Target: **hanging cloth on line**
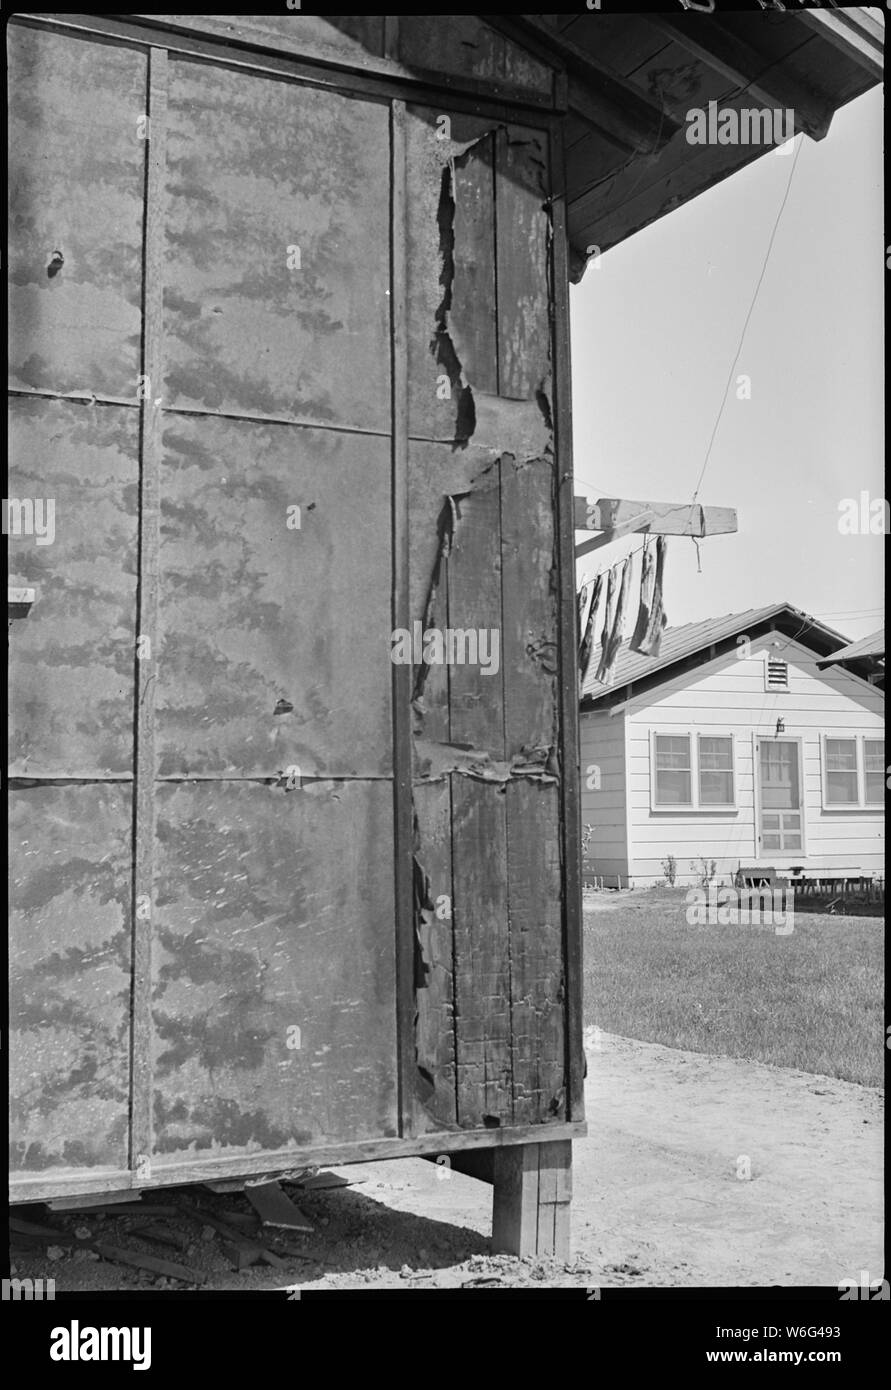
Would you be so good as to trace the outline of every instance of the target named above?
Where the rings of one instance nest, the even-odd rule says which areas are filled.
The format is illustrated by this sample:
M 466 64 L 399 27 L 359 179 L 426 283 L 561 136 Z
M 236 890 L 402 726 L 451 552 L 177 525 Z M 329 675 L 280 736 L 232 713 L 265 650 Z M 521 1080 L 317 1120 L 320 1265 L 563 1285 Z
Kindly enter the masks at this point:
M 577 595 L 578 611 L 578 632 L 580 637 L 579 646 L 579 651 L 581 653 L 584 630 L 586 607 L 591 587 L 590 583 L 584 581 Z
M 591 586 L 584 586 L 580 599 L 580 631 L 582 617 L 584 613 L 584 602 L 587 588 L 591 587 L 591 596 L 587 619 L 580 644 L 578 665 L 579 669 L 580 695 L 582 691 L 590 662 L 593 643 L 596 615 L 603 586 L 603 574 L 599 572 Z
M 655 574 L 653 553 L 649 540 L 644 541 L 638 614 L 635 626 L 629 644 L 630 650 L 639 651 L 648 627 L 652 610 Z
M 610 572 L 607 603 L 607 616 L 604 623 L 601 657 L 596 679 L 603 684 L 612 684 L 616 660 L 622 640 L 633 565 L 631 555 L 625 560 L 621 573 L 621 580 L 617 582 L 615 569 Z M 618 586 L 618 593 L 614 614 L 610 623 L 609 619 L 609 602 L 610 594 Z
M 665 537 L 658 536 L 656 546 L 655 574 L 648 616 L 643 633 L 638 639 L 637 627 L 631 644 L 635 650 L 646 656 L 658 656 L 663 632 L 667 624 L 667 618 L 664 607 L 664 576 L 667 545 Z M 637 625 L 640 626 L 640 614 Z
M 599 682 L 601 678 L 601 671 L 604 665 L 609 636 L 614 623 L 616 607 L 617 590 L 616 567 L 612 567 L 607 573 L 606 591 L 603 609 L 602 628 L 600 640 L 601 653 L 598 667 L 595 677 Z

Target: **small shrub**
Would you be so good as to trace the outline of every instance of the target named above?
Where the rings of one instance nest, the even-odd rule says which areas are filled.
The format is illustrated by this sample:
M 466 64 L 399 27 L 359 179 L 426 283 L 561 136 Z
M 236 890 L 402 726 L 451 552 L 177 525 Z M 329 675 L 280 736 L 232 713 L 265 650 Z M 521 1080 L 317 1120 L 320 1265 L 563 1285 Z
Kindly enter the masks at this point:
M 670 886 L 675 886 L 677 874 L 677 863 L 676 858 L 669 853 L 662 862 L 662 866 L 666 883 Z
M 697 861 L 693 860 L 690 861 L 690 868 L 698 876 L 700 883 L 703 888 L 707 888 L 716 875 L 717 868 L 716 859 L 708 860 L 703 857 Z

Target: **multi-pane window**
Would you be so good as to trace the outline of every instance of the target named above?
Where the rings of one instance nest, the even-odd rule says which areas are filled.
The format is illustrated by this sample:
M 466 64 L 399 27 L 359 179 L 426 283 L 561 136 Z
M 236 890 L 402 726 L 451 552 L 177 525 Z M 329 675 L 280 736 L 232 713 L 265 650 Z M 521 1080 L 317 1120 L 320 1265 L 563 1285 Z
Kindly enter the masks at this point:
M 863 743 L 864 757 L 864 800 L 867 805 L 880 805 L 884 804 L 885 778 L 885 765 L 884 740 L 864 739 Z
M 653 808 L 682 808 L 693 809 L 732 808 L 735 804 L 733 756 L 733 739 L 728 736 L 715 736 L 655 733 L 652 738 Z
M 827 737 L 825 741 L 827 800 L 833 804 L 857 804 L 859 799 L 858 792 L 857 739 L 835 739 Z
M 823 741 L 824 805 L 828 807 L 853 808 L 882 804 L 884 799 L 884 740 L 861 737 L 838 738 L 826 736 Z
M 692 785 L 691 740 L 689 735 L 664 735 L 656 734 L 655 739 L 655 801 L 657 805 L 676 806 L 692 806 Z
M 701 805 L 732 805 L 734 801 L 733 774 L 733 751 L 731 738 L 699 735 L 699 797 Z

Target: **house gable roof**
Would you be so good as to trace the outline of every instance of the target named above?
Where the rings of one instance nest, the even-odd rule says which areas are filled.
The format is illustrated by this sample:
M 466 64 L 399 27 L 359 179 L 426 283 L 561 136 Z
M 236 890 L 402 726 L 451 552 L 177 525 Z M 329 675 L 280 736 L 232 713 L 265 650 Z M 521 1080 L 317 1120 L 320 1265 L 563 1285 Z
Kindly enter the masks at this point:
M 826 659 L 847 641 L 843 635 L 788 603 L 779 603 L 665 629 L 658 657 L 646 656 L 631 650 L 627 641 L 623 642 L 617 657 L 613 683 L 607 687 L 596 680 L 597 653 L 595 648 L 581 695 L 581 710 L 618 702 L 633 683 L 636 694 L 676 677 L 682 669 L 693 669 L 725 651 L 735 649 L 737 637 L 746 636 L 754 640 L 773 630 L 778 630 Z M 870 659 L 853 657 L 851 669 L 865 677 L 875 668 Z

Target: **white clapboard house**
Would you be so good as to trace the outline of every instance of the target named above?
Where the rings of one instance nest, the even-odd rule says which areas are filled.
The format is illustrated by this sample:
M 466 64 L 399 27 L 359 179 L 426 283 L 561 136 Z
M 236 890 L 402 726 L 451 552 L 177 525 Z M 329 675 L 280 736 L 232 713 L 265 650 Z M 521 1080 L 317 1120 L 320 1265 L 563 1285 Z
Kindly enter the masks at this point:
M 863 655 L 851 655 L 841 635 L 786 603 L 666 629 L 658 657 L 646 657 L 621 646 L 610 686 L 596 681 L 596 653 L 582 687 L 580 717 L 582 824 L 591 827 L 584 850 L 586 873 L 603 879 L 605 886 L 647 886 L 665 879 L 672 860 L 678 884 L 696 883 L 713 868 L 716 882 L 730 882 L 740 868 L 769 867 L 779 874 L 877 876 L 883 873 L 885 764 L 883 734 L 883 644 L 872 641 Z

